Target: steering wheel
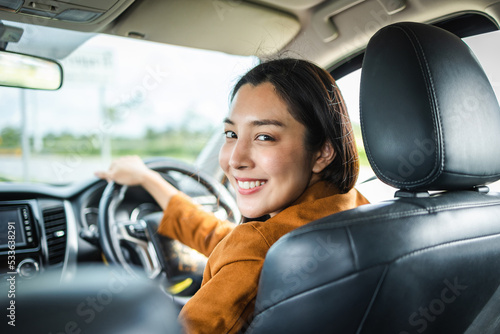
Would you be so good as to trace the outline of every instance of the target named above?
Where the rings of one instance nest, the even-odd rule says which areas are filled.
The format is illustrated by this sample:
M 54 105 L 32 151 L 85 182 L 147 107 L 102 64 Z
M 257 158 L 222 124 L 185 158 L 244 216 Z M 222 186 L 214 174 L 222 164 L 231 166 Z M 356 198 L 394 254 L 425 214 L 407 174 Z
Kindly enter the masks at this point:
M 98 221 L 99 243 L 106 259 L 109 263 L 121 265 L 134 276 L 137 272 L 137 268 L 131 263 L 130 258 L 127 254 L 127 249 L 133 252 L 136 260 L 140 265 L 149 279 L 157 279 L 162 273 L 166 274 L 167 281 L 175 279 L 175 275 L 179 276 L 179 261 L 181 257 L 179 245 L 188 248 L 178 242 L 160 235 L 156 232 L 162 216 L 161 211 L 146 216 L 136 221 L 128 220 L 116 220 L 116 213 L 117 209 L 124 199 L 129 187 L 110 182 L 105 189 L 100 201 Z M 178 184 L 183 182 L 171 177 L 171 172 L 176 172 L 194 180 L 197 187 L 215 197 L 214 203 L 218 208 L 222 208 L 227 214 L 227 219 L 238 223 L 241 217 L 235 201 L 230 192 L 220 183 L 212 177 L 183 162 L 167 158 L 145 162 L 148 167 L 158 172 L 168 181 L 177 188 L 181 190 Z M 122 247 L 127 244 L 127 248 Z

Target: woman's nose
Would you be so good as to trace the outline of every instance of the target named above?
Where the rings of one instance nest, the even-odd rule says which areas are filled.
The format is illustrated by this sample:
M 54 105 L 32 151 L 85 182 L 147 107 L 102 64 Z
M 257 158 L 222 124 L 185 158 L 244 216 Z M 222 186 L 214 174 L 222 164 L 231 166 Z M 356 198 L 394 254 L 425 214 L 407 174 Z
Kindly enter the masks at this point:
M 229 166 L 234 169 L 239 169 L 248 168 L 252 166 L 251 151 L 250 145 L 244 141 L 239 140 L 233 145 L 229 161 Z

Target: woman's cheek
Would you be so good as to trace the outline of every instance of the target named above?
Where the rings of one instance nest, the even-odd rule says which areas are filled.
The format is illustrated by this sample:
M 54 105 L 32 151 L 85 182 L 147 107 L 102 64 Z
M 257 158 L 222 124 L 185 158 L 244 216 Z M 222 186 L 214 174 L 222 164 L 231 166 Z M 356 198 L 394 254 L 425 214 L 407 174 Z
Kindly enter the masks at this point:
M 227 177 L 227 172 L 229 168 L 230 149 L 229 148 L 227 144 L 228 143 L 224 143 L 221 148 L 219 154 L 219 164 L 223 170 Z
M 261 159 L 261 163 L 266 165 L 270 170 L 275 170 L 279 172 L 283 169 L 286 169 L 289 164 L 296 164 L 298 159 L 300 160 L 302 155 L 300 153 L 300 147 L 295 147 L 288 145 L 279 145 L 281 146 L 276 146 L 271 149 L 261 150 L 260 155 Z
M 258 163 L 261 169 L 265 171 L 269 175 L 275 175 L 285 173 L 284 162 L 291 159 L 285 154 L 280 150 L 260 150 L 256 156 L 258 160 Z

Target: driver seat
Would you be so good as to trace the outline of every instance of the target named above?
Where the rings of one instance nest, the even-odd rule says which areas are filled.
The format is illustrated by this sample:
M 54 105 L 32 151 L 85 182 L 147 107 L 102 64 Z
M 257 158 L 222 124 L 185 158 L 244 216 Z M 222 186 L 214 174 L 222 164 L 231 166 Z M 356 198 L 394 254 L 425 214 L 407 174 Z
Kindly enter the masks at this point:
M 394 199 L 376 204 L 366 205 L 315 221 L 282 237 L 268 252 L 261 275 L 254 316 L 246 333 L 486 333 L 499 332 L 500 275 L 500 194 L 491 191 L 484 185 L 500 179 L 500 108 L 488 79 L 467 45 L 454 35 L 434 26 L 409 22 L 393 24 L 382 29 L 369 41 L 363 64 L 361 84 L 361 122 L 365 147 L 371 166 L 380 180 L 398 189 Z

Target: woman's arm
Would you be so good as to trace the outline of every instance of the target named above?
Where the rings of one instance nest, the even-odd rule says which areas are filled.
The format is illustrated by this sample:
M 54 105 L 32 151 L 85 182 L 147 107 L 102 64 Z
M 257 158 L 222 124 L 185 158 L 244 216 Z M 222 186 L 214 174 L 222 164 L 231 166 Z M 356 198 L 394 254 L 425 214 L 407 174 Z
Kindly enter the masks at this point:
M 180 194 L 173 197 L 170 204 L 164 212 L 158 231 L 161 234 L 180 241 L 186 245 L 195 249 L 206 256 L 209 256 L 220 241 L 232 231 L 236 225 L 228 221 L 218 219 L 215 215 L 202 209 L 199 205 L 195 204 L 186 196 Z
M 168 205 L 171 198 L 179 192 L 178 190 L 169 183 L 158 173 L 148 168 L 138 156 L 127 156 L 115 160 L 107 171 L 99 171 L 94 174 L 98 177 L 124 185 L 133 186 L 140 185 L 151 194 L 161 208 L 165 210 Z
M 213 214 L 206 212 L 200 207 L 194 204 L 178 190 L 164 179 L 160 174 L 148 168 L 138 156 L 127 156 L 115 160 L 111 165 L 108 171 L 100 171 L 95 173 L 97 177 L 128 186 L 141 186 L 150 193 L 165 213 L 158 230 L 162 234 L 178 240 L 208 256 L 219 242 L 234 228 L 234 224 L 217 219 Z M 172 197 L 180 195 L 174 203 L 169 207 Z

